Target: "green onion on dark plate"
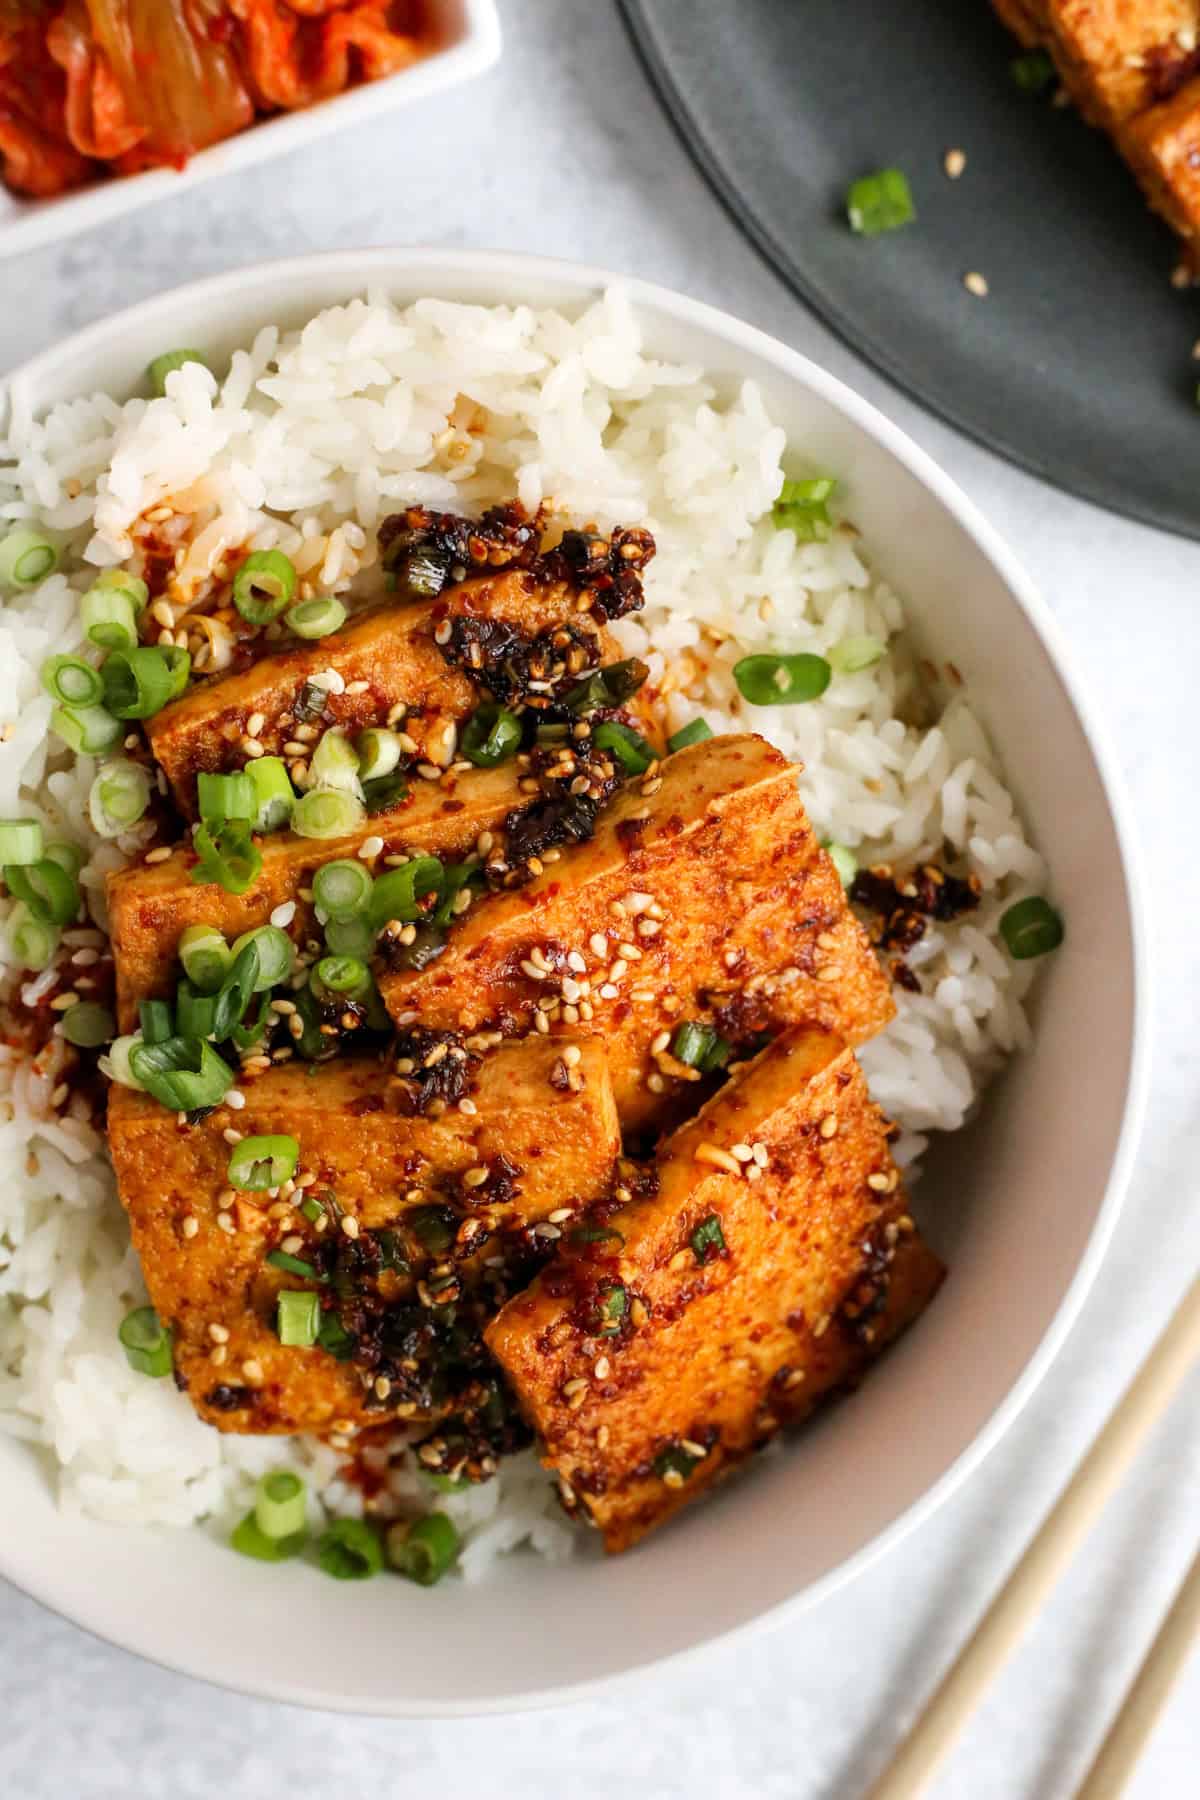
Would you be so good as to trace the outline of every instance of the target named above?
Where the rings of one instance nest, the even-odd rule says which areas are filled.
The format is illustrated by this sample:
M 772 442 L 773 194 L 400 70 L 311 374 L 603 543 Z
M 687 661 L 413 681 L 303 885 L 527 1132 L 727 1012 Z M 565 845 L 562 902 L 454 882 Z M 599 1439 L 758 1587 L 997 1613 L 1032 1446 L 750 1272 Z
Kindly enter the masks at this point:
M 130 1367 L 136 1372 L 159 1379 L 170 1373 L 173 1365 L 171 1335 L 162 1325 L 153 1307 L 147 1305 L 136 1308 L 125 1315 L 118 1330 L 118 1336 Z
M 1000 931 L 1011 956 L 1016 960 L 1026 960 L 1046 954 L 1060 946 L 1066 932 L 1061 916 L 1042 896 L 1032 896 L 1016 902 L 1002 914 L 999 923 Z
M 672 754 L 691 746 L 711 739 L 714 735 L 711 728 L 703 718 L 696 718 L 669 737 L 667 745 L 668 751 Z
M 229 1159 L 227 1175 L 230 1185 L 244 1192 L 261 1192 L 280 1186 L 294 1175 L 299 1161 L 299 1142 L 289 1134 L 247 1136 L 234 1146 Z
M 451 1519 L 443 1513 L 433 1512 L 415 1520 L 410 1525 L 400 1524 L 389 1529 L 387 1540 L 388 1559 L 399 1574 L 420 1585 L 431 1586 L 440 1581 L 456 1560 L 460 1546 L 459 1534 Z
M 742 658 L 734 666 L 733 675 L 741 696 L 750 704 L 759 706 L 796 704 L 813 701 L 826 691 L 832 675 L 830 664 L 822 657 L 809 653 L 791 654 L 757 654 Z
M 250 552 L 235 574 L 233 585 L 233 601 L 238 612 L 252 625 L 265 625 L 286 609 L 293 599 L 297 582 L 297 573 L 289 558 L 277 549 Z
M 865 175 L 851 184 L 847 194 L 847 215 L 852 231 L 862 235 L 876 235 L 897 229 L 915 220 L 916 212 L 907 178 L 901 169 L 890 167 Z
M 379 1535 L 365 1521 L 347 1518 L 334 1521 L 318 1541 L 317 1560 L 322 1570 L 333 1578 L 343 1580 L 357 1580 L 371 1578 L 384 1568 L 384 1554 Z

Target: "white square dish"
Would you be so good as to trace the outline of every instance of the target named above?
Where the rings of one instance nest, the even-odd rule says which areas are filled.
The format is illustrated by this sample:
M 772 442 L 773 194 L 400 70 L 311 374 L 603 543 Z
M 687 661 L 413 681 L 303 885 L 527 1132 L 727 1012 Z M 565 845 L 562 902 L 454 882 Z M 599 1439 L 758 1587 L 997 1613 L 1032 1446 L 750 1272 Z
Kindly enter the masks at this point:
M 192 157 L 183 170 L 161 169 L 103 180 L 86 188 L 41 201 L 22 198 L 0 183 L 0 257 L 21 253 L 58 241 L 155 200 L 181 194 L 213 178 L 234 172 L 405 104 L 464 83 L 492 66 L 500 55 L 501 35 L 495 0 L 430 0 L 429 10 L 437 42 L 428 55 L 396 74 L 356 87 L 318 105 L 268 118 Z

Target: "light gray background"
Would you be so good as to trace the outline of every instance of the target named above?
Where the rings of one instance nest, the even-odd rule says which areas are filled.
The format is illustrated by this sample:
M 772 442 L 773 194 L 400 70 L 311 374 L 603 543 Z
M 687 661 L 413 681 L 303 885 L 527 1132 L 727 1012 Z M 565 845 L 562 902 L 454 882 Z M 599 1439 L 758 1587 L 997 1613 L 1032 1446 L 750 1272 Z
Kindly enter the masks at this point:
M 844 349 L 790 297 L 717 206 L 658 110 L 609 0 L 501 0 L 507 41 L 502 65 L 473 86 L 0 268 L 0 369 L 87 322 L 179 281 L 255 259 L 337 246 L 407 243 L 504 247 L 586 260 L 666 283 L 718 304 L 806 351 L 866 394 L 942 461 L 1022 553 L 1060 619 L 1116 740 L 1142 834 L 1159 977 L 1153 1102 L 1138 1171 L 1115 1246 L 1078 1326 L 1036 1400 L 963 1492 L 868 1575 L 790 1625 L 583 1707 L 508 1720 L 394 1725 L 283 1711 L 165 1675 L 91 1640 L 0 1585 L 0 1794 L 22 1800 L 89 1800 L 166 1793 L 174 1800 L 270 1800 L 300 1794 L 480 1793 L 493 1800 L 608 1794 L 729 1800 L 855 1800 L 1027 1538 L 1200 1260 L 1196 1028 L 1200 878 L 1194 835 L 1200 654 L 1200 548 L 1098 513 L 1010 469 L 922 413 Z M 1057 1800 L 1070 1795 L 1193 1550 L 1200 1496 L 1200 1382 L 1192 1383 L 1077 1567 L 990 1698 L 937 1790 L 938 1800 Z M 1131 1792 L 1140 1800 L 1200 1793 L 1200 1656 L 1160 1727 Z M 564 1620 L 528 1621 L 528 1629 L 562 1630 Z

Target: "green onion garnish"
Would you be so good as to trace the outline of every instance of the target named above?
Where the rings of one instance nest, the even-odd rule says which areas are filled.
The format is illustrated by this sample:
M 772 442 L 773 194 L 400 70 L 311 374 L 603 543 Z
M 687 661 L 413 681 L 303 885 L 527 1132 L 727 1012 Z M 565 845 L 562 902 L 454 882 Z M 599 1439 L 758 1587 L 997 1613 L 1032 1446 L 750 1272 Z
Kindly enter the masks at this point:
M 710 1259 L 710 1255 L 724 1250 L 726 1246 L 719 1217 L 714 1213 L 705 1217 L 692 1232 L 689 1240 L 698 1264 L 703 1264 Z
M 874 235 L 898 229 L 915 219 L 916 213 L 908 180 L 902 171 L 896 168 L 888 168 L 861 177 L 850 186 L 847 196 L 847 213 L 851 229 L 858 234 Z
M 667 748 L 671 754 L 698 743 L 706 741 L 714 735 L 711 728 L 703 718 L 696 718 L 668 738 Z
M 319 987 L 348 1000 L 361 1000 L 369 994 L 373 984 L 370 972 L 366 964 L 358 958 L 342 955 L 332 955 L 322 959 L 317 963 L 314 973 Z
M 200 817 L 207 826 L 218 827 L 230 821 L 252 822 L 257 809 L 253 785 L 248 772 L 239 772 L 226 774 L 202 772 L 197 775 L 197 795 Z
M 277 1297 L 276 1330 L 281 1344 L 287 1347 L 312 1347 L 316 1344 L 321 1322 L 321 1309 L 317 1295 L 311 1292 L 298 1290 L 282 1290 Z M 306 1265 L 290 1271 L 313 1279 L 314 1272 Z M 280 1252 L 268 1256 L 267 1261 L 281 1267 L 276 1259 L 287 1254 Z M 290 1259 L 297 1262 L 301 1259 Z
M 121 720 L 145 719 L 156 715 L 177 693 L 179 663 L 176 658 L 168 658 L 159 646 L 142 646 L 131 650 L 110 652 L 102 667 L 104 702 L 109 712 Z M 180 651 L 178 656 L 187 657 L 187 651 Z
M 1043 49 L 1035 48 L 1011 60 L 1009 67 L 1013 82 L 1021 91 L 1031 96 L 1043 93 L 1056 79 L 1055 65 L 1049 53 Z
M 677 1061 L 705 1072 L 712 1072 L 726 1065 L 732 1053 L 732 1046 L 710 1025 L 695 1021 L 684 1021 L 676 1029 L 670 1047 L 671 1053 Z
M 360 778 L 364 782 L 380 780 L 392 774 L 399 766 L 403 753 L 398 733 L 387 728 L 373 728 L 362 733 L 356 743 Z
M 217 995 L 210 993 L 200 992 L 190 980 L 184 979 L 178 985 L 175 997 L 175 1015 L 179 1035 L 189 1038 L 205 1038 L 212 1035 L 216 1021 Z
M 50 575 L 59 563 L 59 549 L 53 542 L 40 533 L 27 528 L 15 528 L 0 539 L 0 584 L 12 587 L 32 587 Z
M 48 852 L 43 849 L 43 830 L 39 821 L 28 819 L 0 821 L 0 865 L 29 865 L 39 862 Z
M 297 582 L 296 570 L 287 556 L 277 549 L 251 552 L 237 571 L 233 584 L 233 600 L 238 612 L 251 624 L 264 625 L 284 611 L 291 603 Z
M 190 362 L 198 363 L 207 368 L 209 364 L 201 352 L 190 349 L 179 349 L 162 353 L 147 366 L 147 372 L 155 397 L 166 396 L 166 380 L 168 375 Z
M 70 655 L 53 655 L 42 664 L 40 674 L 43 687 L 60 704 L 77 708 L 87 708 L 101 703 L 104 692 L 104 684 L 100 671 L 80 658 Z
M 320 1539 L 317 1548 L 317 1560 L 322 1570 L 331 1577 L 342 1580 L 357 1580 L 369 1578 L 381 1571 L 384 1565 L 383 1549 L 377 1533 L 361 1519 L 341 1519 L 333 1522 Z
M 398 769 L 388 776 L 366 780 L 363 784 L 363 792 L 367 811 L 372 814 L 394 807 L 406 798 L 409 790 L 404 770 Z
M 791 654 L 758 654 L 743 658 L 734 665 L 733 675 L 740 693 L 750 704 L 763 706 L 795 704 L 812 701 L 824 693 L 831 679 L 831 665 L 822 657 L 808 653 Z
M 358 798 L 361 794 L 358 753 L 340 727 L 331 727 L 324 732 L 311 757 L 309 767 L 310 782 L 314 789 L 330 789 L 351 794 Z
M 261 1478 L 257 1486 L 254 1513 L 259 1528 L 267 1537 L 275 1540 L 286 1539 L 304 1530 L 306 1518 L 306 1494 L 304 1482 L 292 1471 L 276 1471 Z
M 103 705 L 78 708 L 59 705 L 52 712 L 50 723 L 52 729 L 76 754 L 102 754 L 114 746 L 123 736 L 122 724 Z
M 62 840 L 45 844 L 44 857 L 57 863 L 73 876 L 77 876 L 87 860 L 85 852 L 77 845 Z M 0 857 L 0 861 L 21 861 L 19 857 Z
M 635 730 L 616 721 L 606 720 L 596 727 L 592 734 L 592 741 L 598 749 L 608 751 L 626 774 L 633 775 L 644 773 L 656 759 L 657 754 L 653 747 Z
M 836 489 L 836 481 L 828 476 L 801 480 L 784 480 L 772 510 L 773 522 L 780 528 L 791 529 L 798 541 L 827 541 L 831 535 L 832 525 L 827 504 Z
M 522 738 L 522 726 L 516 715 L 493 703 L 487 703 L 477 709 L 467 722 L 460 736 L 459 753 L 476 767 L 495 768 L 516 753 Z
M 378 929 L 393 920 L 412 922 L 420 918 L 425 910 L 420 904 L 421 900 L 432 895 L 441 896 L 445 880 L 445 871 L 441 862 L 434 856 L 415 857 L 408 863 L 388 871 L 376 880 L 372 894 L 369 914 L 370 922 Z
M 844 639 L 827 650 L 827 659 L 834 671 L 840 674 L 851 674 L 870 669 L 886 655 L 887 644 L 874 636 L 863 635 Z
M 64 1013 L 62 1020 L 63 1034 L 67 1041 L 79 1048 L 96 1048 L 111 1041 L 116 1030 L 115 1021 L 111 1012 L 106 1007 L 94 1002 L 79 1002 Z
M 243 1019 L 259 980 L 261 969 L 258 944 L 252 934 L 247 934 L 248 940 L 233 956 L 230 966 L 217 993 L 212 1035 L 219 1041 L 230 1035 Z
M 294 1175 L 299 1161 L 299 1143 L 294 1137 L 280 1134 L 251 1136 L 244 1138 L 234 1147 L 228 1163 L 227 1176 L 230 1185 L 244 1192 L 261 1192 L 280 1186 Z
M 100 1069 L 113 1081 L 135 1090 L 141 1090 L 142 1084 L 133 1074 L 130 1064 L 130 1057 L 134 1048 L 142 1043 L 142 1037 L 139 1033 L 122 1035 L 114 1040 L 100 1060 Z
M 292 974 L 295 961 L 295 948 L 292 941 L 282 929 L 268 924 L 253 929 L 234 939 L 232 953 L 235 960 L 248 944 L 254 943 L 258 953 L 259 969 L 250 992 L 263 992 L 283 982 Z
M 835 868 L 843 887 L 848 890 L 852 884 L 858 872 L 858 862 L 852 851 L 842 844 L 829 839 L 823 846 Z
M 325 1314 L 315 1342 L 338 1362 L 347 1360 L 353 1353 L 356 1340 L 334 1313 L 330 1312 Z
M 159 1379 L 170 1373 L 172 1368 L 172 1349 L 170 1333 L 162 1325 L 153 1307 L 143 1305 L 128 1312 L 118 1328 L 118 1336 L 130 1367 L 136 1372 Z
M 81 600 L 81 620 L 84 632 L 90 642 L 103 649 L 131 649 L 138 643 L 137 617 L 148 601 L 149 591 L 146 583 L 137 576 L 118 570 L 110 570 L 101 575 Z
M 243 772 L 249 778 L 252 789 L 255 809 L 251 820 L 254 830 L 267 833 L 283 828 L 291 818 L 296 802 L 296 798 L 283 759 L 276 756 L 264 756 L 249 763 Z
M 346 858 L 335 860 L 321 866 L 314 875 L 312 886 L 314 905 L 330 919 L 347 919 L 366 912 L 369 907 L 374 884 L 372 875 L 361 860 Z
M 142 1040 L 147 1045 L 162 1044 L 175 1035 L 173 1012 L 170 1002 L 159 999 L 146 999 L 139 1003 L 139 1018 Z
M 310 1195 L 302 1200 L 298 1209 L 303 1217 L 310 1223 L 314 1224 L 325 1214 L 325 1209 L 315 1197 Z
M 153 789 L 153 779 L 147 767 L 125 758 L 119 758 L 103 765 L 94 778 L 89 792 L 88 809 L 92 825 L 99 835 L 107 838 L 116 837 L 136 823 L 145 815 Z
M 404 597 L 413 600 L 434 599 L 446 584 L 452 565 L 449 554 L 436 545 L 417 543 L 393 562 L 392 572 L 395 585 Z
M 347 621 L 347 608 L 334 596 L 319 596 L 299 603 L 291 607 L 286 615 L 286 623 L 295 634 L 306 639 L 320 639 L 338 630 Z
M 619 1332 L 621 1324 L 628 1311 L 628 1292 L 622 1284 L 616 1283 L 601 1290 L 600 1312 L 604 1322 L 601 1328 L 602 1334 L 613 1335 Z
M 1000 930 L 1010 954 L 1015 960 L 1025 960 L 1043 955 L 1059 947 L 1064 940 L 1065 930 L 1061 916 L 1042 896 L 1032 896 L 1015 903 L 1002 914 L 999 922 Z
M 308 1280 L 323 1280 L 317 1269 L 309 1262 L 280 1249 L 276 1249 L 267 1253 L 264 1259 L 265 1263 L 284 1272 L 294 1274 Z M 316 1326 L 314 1326 L 314 1335 L 311 1341 L 315 1341 Z
M 575 716 L 582 716 L 598 709 L 620 706 L 644 684 L 649 674 L 649 667 L 638 658 L 628 658 L 593 672 L 566 694 L 564 704 Z
M 351 793 L 328 788 L 309 791 L 297 801 L 292 819 L 292 830 L 298 835 L 315 839 L 327 839 L 349 834 L 362 823 L 366 815 L 363 802 Z
M 74 876 L 52 859 L 43 858 L 34 864 L 4 865 L 3 876 L 10 891 L 17 900 L 23 903 L 32 918 L 42 924 L 58 928 L 70 923 L 79 912 L 80 896 L 78 884 Z
M 242 1554 L 260 1561 L 277 1562 L 285 1560 L 299 1553 L 305 1542 L 305 1534 L 300 1532 L 291 1537 L 278 1539 L 267 1536 L 259 1525 L 254 1510 L 246 1515 L 234 1530 L 230 1539 L 231 1547 Z
M 188 978 L 202 993 L 214 993 L 221 985 L 232 961 L 232 953 L 222 934 L 213 927 L 205 925 L 193 925 L 185 928 L 180 940 L 178 950 L 179 957 Z
M 26 905 L 17 905 L 10 911 L 5 926 L 5 936 L 13 961 L 20 966 L 34 972 L 44 969 L 51 963 L 57 951 L 59 940 L 59 931 L 44 921 L 34 917 Z
M 257 879 L 262 867 L 262 854 L 253 843 L 249 827 L 245 822 L 232 821 L 214 831 L 201 822 L 193 830 L 193 847 L 199 860 L 191 872 L 191 881 L 198 883 L 216 883 L 229 893 L 239 895 L 247 891 Z
M 355 916 L 346 918 L 331 918 L 323 928 L 327 948 L 332 955 L 353 957 L 365 960 L 374 948 L 376 933 L 365 916 Z
M 137 1043 L 129 1050 L 128 1065 L 135 1080 L 169 1110 L 186 1112 L 218 1104 L 234 1082 L 234 1073 L 208 1042 L 174 1037 L 156 1044 Z
M 191 674 L 191 662 L 190 653 L 183 647 L 176 645 L 157 646 L 158 652 L 166 664 L 171 683 L 168 699 L 176 699 L 186 690 Z
M 687 1481 L 697 1466 L 697 1459 L 693 1457 L 679 1445 L 667 1445 L 655 1458 L 653 1464 L 653 1472 L 661 1479 L 669 1475 L 676 1475 Z
M 388 1532 L 387 1546 L 389 1560 L 398 1573 L 420 1585 L 431 1586 L 441 1580 L 457 1558 L 460 1542 L 458 1531 L 448 1516 L 434 1511 L 416 1520 L 409 1527 L 394 1527 Z

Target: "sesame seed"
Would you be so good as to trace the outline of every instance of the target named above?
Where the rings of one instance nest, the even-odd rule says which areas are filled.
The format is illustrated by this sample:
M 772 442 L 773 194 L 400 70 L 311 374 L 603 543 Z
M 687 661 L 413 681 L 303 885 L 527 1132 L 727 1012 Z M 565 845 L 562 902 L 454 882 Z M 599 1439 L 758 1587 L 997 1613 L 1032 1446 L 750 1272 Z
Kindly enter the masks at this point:
M 215 1365 L 220 1366 L 226 1361 L 228 1352 L 226 1346 L 222 1344 L 214 1347 L 210 1353 L 210 1361 Z
M 990 288 L 984 276 L 976 271 L 970 271 L 963 276 L 963 285 L 973 296 L 981 298 L 987 297 Z
M 222 1135 L 225 1142 L 234 1145 L 242 1141 L 244 1134 L 231 1126 L 224 1128 Z
M 377 1376 L 374 1382 L 374 1391 L 377 1397 L 382 1400 L 387 1398 L 391 1390 L 391 1381 L 385 1376 Z
M 153 865 L 167 860 L 174 854 L 170 846 L 159 846 L 148 852 L 144 858 L 144 864 Z
M 248 718 L 246 726 L 246 735 L 255 740 L 260 736 L 266 722 L 265 715 L 260 711 L 256 711 Z
M 422 762 L 417 765 L 417 773 L 424 779 L 431 781 L 440 780 L 442 772 L 440 768 L 428 762 Z
M 296 905 L 294 901 L 287 901 L 274 908 L 269 916 L 269 922 L 274 926 L 281 929 L 285 929 L 294 921 L 296 910 Z
M 248 1383 L 255 1384 L 261 1383 L 263 1379 L 263 1371 L 261 1363 L 252 1358 L 244 1361 L 241 1366 L 242 1375 Z
M 595 933 L 589 939 L 589 947 L 597 957 L 606 958 L 608 951 L 608 940 L 603 934 Z
M 342 1217 L 341 1222 L 342 1233 L 352 1240 L 358 1238 L 360 1230 L 357 1218 L 348 1214 Z
M 55 1011 L 64 1012 L 70 1009 L 79 1003 L 80 996 L 73 990 L 59 994 L 49 1002 L 50 1009 Z
M 303 743 L 293 739 L 285 742 L 283 748 L 284 755 L 288 757 L 304 757 L 307 753 L 307 746 Z
M 450 642 L 452 634 L 452 625 L 450 621 L 444 620 L 435 628 L 434 639 L 439 646 L 443 646 Z
M 234 1110 L 242 1110 L 246 1104 L 244 1095 L 238 1088 L 233 1087 L 228 1090 L 224 1098 L 226 1103 Z
M 564 1206 L 556 1209 L 547 1216 L 550 1223 L 560 1224 L 573 1216 L 571 1207 Z
M 702 1141 L 693 1152 L 693 1160 L 735 1175 L 741 1174 L 741 1166 L 730 1152 L 708 1141 Z
M 680 1471 L 674 1468 L 670 1468 L 663 1474 L 662 1479 L 665 1485 L 674 1488 L 681 1488 L 684 1484 L 684 1476 Z
M 384 847 L 384 839 L 376 834 L 364 839 L 357 852 L 358 857 L 363 860 L 369 860 L 379 855 Z
M 829 1113 L 822 1118 L 819 1128 L 820 1137 L 827 1141 L 831 1139 L 838 1133 L 838 1122 L 835 1114 Z
M 697 1460 L 705 1458 L 708 1452 L 705 1447 L 694 1440 L 683 1438 L 680 1442 L 681 1448 L 690 1456 Z
M 357 695 L 369 691 L 369 682 L 361 679 L 347 683 L 345 689 L 346 695 Z
M 562 1060 L 569 1068 L 578 1065 L 582 1058 L 582 1051 L 579 1045 L 569 1044 L 562 1050 Z
M 648 918 L 644 918 L 638 921 L 637 929 L 639 936 L 650 940 L 660 934 L 661 926 L 658 921 Z
M 476 1166 L 465 1171 L 462 1179 L 465 1187 L 470 1188 L 475 1188 L 483 1185 L 488 1179 L 488 1168 L 481 1166 Z
M 751 1146 L 746 1143 L 736 1143 L 731 1148 L 731 1154 L 740 1163 L 750 1163 L 753 1159 L 753 1152 Z
M 646 1324 L 649 1317 L 649 1313 L 644 1301 L 636 1297 L 630 1302 L 630 1319 L 635 1328 L 640 1328 Z
M 260 758 L 265 754 L 264 746 L 256 739 L 247 735 L 242 738 L 240 746 L 243 753 L 252 760 Z
M 610 1438 L 610 1429 L 607 1425 L 603 1425 L 596 1432 L 596 1440 L 597 1447 L 601 1450 L 607 1448 Z
M 567 960 L 568 966 L 577 973 L 586 973 L 587 969 L 586 961 L 579 951 L 573 950 L 568 953 Z
M 819 967 L 816 971 L 816 977 L 819 982 L 829 983 L 840 979 L 842 974 L 840 966 L 833 964 L 829 964 Z
M 956 180 L 962 175 L 966 166 L 966 155 L 960 148 L 952 148 L 945 153 L 943 160 L 944 171 L 949 179 Z
M 760 1168 L 764 1168 L 768 1166 L 769 1157 L 766 1145 L 760 1141 L 756 1141 L 752 1146 L 752 1151 L 755 1164 Z
M 228 1211 L 221 1210 L 217 1215 L 217 1223 L 219 1228 L 227 1234 L 232 1235 L 236 1232 L 232 1216 Z
M 620 980 L 628 971 L 628 962 L 622 957 L 618 957 L 612 964 L 608 972 L 610 983 Z M 601 988 L 601 994 L 605 989 Z
M 594 1366 L 594 1374 L 597 1379 L 602 1380 L 606 1379 L 611 1371 L 611 1365 L 610 1360 L 606 1357 L 599 1358 Z
M 540 1035 L 549 1035 L 549 1021 L 547 1016 L 544 1012 L 539 1010 L 534 1014 L 534 1022 L 535 1028 Z
M 214 1343 L 227 1343 L 230 1335 L 228 1328 L 220 1324 L 213 1322 L 208 1325 L 208 1334 Z
M 280 1247 L 282 1251 L 288 1254 L 295 1254 L 302 1248 L 303 1240 L 299 1234 L 290 1234 L 281 1241 Z
M 199 1223 L 194 1215 L 188 1215 L 183 1219 L 181 1227 L 182 1233 L 185 1239 L 192 1239 L 196 1237 L 199 1231 Z
M 831 1321 L 830 1315 L 826 1314 L 815 1320 L 812 1329 L 812 1333 L 813 1337 L 819 1339 L 825 1334 Z
M 672 1271 L 678 1271 L 692 1263 L 693 1253 L 689 1248 L 682 1248 L 670 1257 L 667 1267 Z
M 468 1097 L 463 1097 L 458 1104 L 458 1108 L 461 1113 L 469 1116 L 473 1116 L 477 1114 L 478 1108 L 475 1102 Z
M 889 1185 L 889 1179 L 886 1174 L 878 1173 L 872 1173 L 867 1178 L 867 1187 L 876 1193 L 887 1193 Z

